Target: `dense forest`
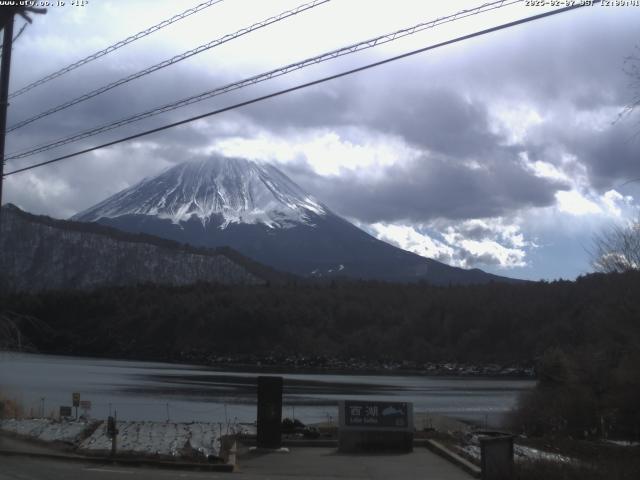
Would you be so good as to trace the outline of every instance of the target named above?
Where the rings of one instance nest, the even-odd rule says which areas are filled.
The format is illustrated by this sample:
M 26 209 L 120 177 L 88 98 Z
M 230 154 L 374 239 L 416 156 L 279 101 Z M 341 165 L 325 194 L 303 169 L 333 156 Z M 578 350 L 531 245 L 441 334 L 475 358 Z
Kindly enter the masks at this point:
M 348 282 L 323 285 L 296 284 L 258 287 L 199 284 L 183 287 L 149 285 L 99 289 L 92 291 L 53 291 L 37 294 L 12 294 L 2 298 L 2 314 L 23 318 L 23 334 L 38 351 L 55 353 L 182 360 L 205 359 L 210 356 L 243 354 L 325 356 L 405 360 L 417 362 L 443 361 L 508 363 L 533 361 L 550 348 L 604 350 L 620 355 L 640 345 L 640 273 L 632 272 L 625 274 L 596 274 L 569 281 L 442 287 L 371 282 Z

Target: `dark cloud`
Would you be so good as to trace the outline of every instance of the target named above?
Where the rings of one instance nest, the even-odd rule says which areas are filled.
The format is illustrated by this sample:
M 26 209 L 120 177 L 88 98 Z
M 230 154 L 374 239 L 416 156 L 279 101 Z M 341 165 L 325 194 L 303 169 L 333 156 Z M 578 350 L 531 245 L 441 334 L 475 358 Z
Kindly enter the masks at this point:
M 605 191 L 617 184 L 635 179 L 640 178 L 640 124 L 626 120 L 625 124 L 621 122 L 611 126 L 598 135 L 580 135 L 570 144 L 580 161 L 587 166 L 592 186 L 601 191 Z
M 162 71 L 123 85 L 59 112 L 40 119 L 9 134 L 9 140 L 14 147 L 18 149 L 72 135 L 81 131 L 125 118 L 161 105 L 169 103 L 195 93 L 199 93 L 225 80 L 211 81 L 193 71 Z M 106 65 L 99 70 L 89 70 L 82 83 L 68 82 L 56 84 L 54 88 L 37 88 L 27 94 L 13 100 L 8 123 L 12 125 L 104 85 L 123 74 L 115 66 Z M 172 112 L 124 127 L 93 139 L 94 144 L 97 138 L 117 138 L 146 127 L 150 127 L 185 118 L 185 110 Z M 181 132 L 190 134 L 186 128 Z M 169 141 L 177 139 L 168 137 Z
M 464 234 L 464 237 L 471 240 L 483 240 L 487 238 L 491 238 L 495 236 L 495 231 L 487 226 L 476 224 L 471 225 L 467 226 L 462 225 L 457 230 Z
M 350 82 L 339 84 L 327 84 L 320 87 L 313 87 L 307 90 L 295 92 L 278 98 L 242 109 L 240 114 L 249 118 L 254 122 L 264 127 L 283 134 L 289 129 L 313 128 L 317 127 L 346 125 L 356 122 L 353 110 L 356 92 Z M 284 88 L 288 83 L 280 81 L 270 88 L 261 88 L 261 93 L 278 90 L 280 87 Z
M 587 184 L 600 194 L 630 180 L 640 178 L 640 111 L 616 121 L 618 114 L 610 110 L 602 114 L 596 112 L 591 116 L 580 117 L 569 112 L 559 115 L 557 123 L 543 125 L 533 128 L 530 140 L 527 145 L 527 153 L 530 161 L 544 161 L 560 166 L 569 177 L 577 178 L 586 175 Z M 558 124 L 564 125 L 559 129 Z
M 46 117 L 8 134 L 7 143 L 8 157 L 25 149 L 49 143 L 150 109 L 229 82 L 224 76 L 208 78 L 188 69 L 181 71 L 161 71 L 137 82 L 144 82 L 144 88 L 138 83 L 132 82 L 73 106 L 63 111 Z M 233 111 L 224 117 L 216 117 L 196 123 L 180 126 L 140 138 L 136 142 L 148 143 L 152 148 L 146 161 L 153 162 L 160 156 L 164 161 L 181 162 L 191 157 L 190 150 L 207 147 L 216 139 L 231 136 L 250 136 L 249 126 Z M 227 104 L 229 99 L 223 96 L 214 99 L 152 117 L 59 147 L 40 154 L 8 162 L 7 171 L 78 151 L 196 115 Z M 36 89 L 12 102 L 12 110 L 9 120 L 10 125 L 59 104 L 63 100 L 72 99 L 121 75 L 113 65 L 105 65 L 101 70 L 89 72 L 81 89 L 73 82 L 60 83 L 51 95 L 51 89 Z
M 344 172 L 339 176 L 322 176 L 315 173 L 306 163 L 300 162 L 283 166 L 286 172 L 339 213 L 366 222 L 392 222 L 396 221 L 423 222 L 440 218 L 461 219 L 491 217 L 505 215 L 521 208 L 552 205 L 555 201 L 554 192 L 567 187 L 561 183 L 536 177 L 524 169 L 513 151 L 495 151 L 483 161 L 482 168 L 471 167 L 450 156 L 438 155 L 426 155 L 416 160 L 388 167 L 374 176 L 360 175 L 356 172 Z
M 475 92 L 490 92 L 492 97 L 519 97 L 546 110 L 556 110 L 559 101 L 580 109 L 596 109 L 607 106 L 622 105 L 629 99 L 628 82 L 622 70 L 625 56 L 631 54 L 639 40 L 637 29 L 640 12 L 637 8 L 604 10 L 599 8 L 580 10 L 501 32 L 467 44 L 474 46 L 472 55 L 468 50 L 462 55 L 453 55 L 445 69 L 433 73 L 441 79 L 449 76 L 449 84 L 458 85 Z
M 489 131 L 489 120 L 486 107 L 482 103 L 469 101 L 447 88 L 417 88 L 415 86 L 404 90 L 405 98 L 403 102 L 392 98 L 386 100 L 382 99 L 376 103 L 367 123 L 381 130 L 402 136 L 406 141 L 422 148 L 456 157 L 482 156 L 490 151 L 500 141 L 499 137 Z
M 490 131 L 490 121 L 486 106 L 482 101 L 470 101 L 449 88 L 441 87 L 418 87 L 410 84 L 403 86 L 402 99 L 391 96 L 377 96 L 367 99 L 367 92 L 359 92 L 352 81 L 341 85 L 312 90 L 303 94 L 299 92 L 282 98 L 276 103 L 264 103 L 239 112 L 257 124 L 280 135 L 291 129 L 324 128 L 337 129 L 347 133 L 350 126 L 364 126 L 375 132 L 396 135 L 416 147 L 457 157 L 478 157 L 488 152 L 504 140 Z

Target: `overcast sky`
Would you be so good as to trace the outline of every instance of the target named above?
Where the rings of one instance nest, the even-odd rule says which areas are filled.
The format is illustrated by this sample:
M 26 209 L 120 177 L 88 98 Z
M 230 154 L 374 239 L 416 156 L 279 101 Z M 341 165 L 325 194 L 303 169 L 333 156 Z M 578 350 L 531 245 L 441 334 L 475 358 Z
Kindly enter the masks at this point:
M 565 13 L 428 52 L 127 143 L 6 178 L 4 200 L 32 212 L 66 218 L 171 165 L 203 155 L 221 154 L 274 163 L 331 209 L 381 239 L 449 264 L 528 279 L 572 278 L 590 271 L 588 251 L 594 233 L 637 217 L 640 194 L 640 177 L 640 114 L 618 116 L 638 93 L 625 71 L 625 57 L 638 54 L 640 42 L 640 8 L 592 6 Z M 12 132 L 7 139 L 8 154 L 350 44 L 478 5 L 482 2 L 437 2 L 386 0 L 335 0 L 247 35 Z M 226 0 L 14 99 L 9 106 L 9 125 L 194 47 L 304 3 L 286 0 Z M 11 91 L 199 3 L 194 1 L 88 1 L 86 6 L 52 7 L 46 15 L 36 16 L 14 45 Z M 548 10 L 519 4 L 431 29 L 401 40 L 334 60 L 28 158 L 8 162 L 5 171 L 47 159 L 421 47 Z M 24 22 L 16 19 L 16 32 Z

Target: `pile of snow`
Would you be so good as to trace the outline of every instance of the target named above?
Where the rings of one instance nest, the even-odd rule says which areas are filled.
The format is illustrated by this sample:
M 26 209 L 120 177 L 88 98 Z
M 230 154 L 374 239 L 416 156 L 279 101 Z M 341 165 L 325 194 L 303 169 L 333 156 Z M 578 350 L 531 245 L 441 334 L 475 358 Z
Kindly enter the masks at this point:
M 525 446 L 518 445 L 514 445 L 514 450 L 515 460 L 543 460 L 564 463 L 570 463 L 576 460 L 572 458 L 564 455 L 549 452 Z
M 117 454 L 164 456 L 171 457 L 206 458 L 210 456 L 219 457 L 221 448 L 221 437 L 228 435 L 255 434 L 255 426 L 248 424 L 228 424 L 196 422 L 187 423 L 138 421 L 118 421 Z M 76 445 L 79 452 L 95 454 L 110 454 L 112 442 L 106 431 L 107 422 L 80 420 L 56 420 L 44 419 L 14 419 L 0 420 L 0 430 L 45 442 L 63 442 Z
M 55 441 L 75 444 L 81 440 L 85 434 L 95 427 L 96 422 L 84 420 L 56 420 L 44 418 L 37 419 L 12 419 L 0 420 L 0 430 L 43 441 L 51 442 Z
M 636 447 L 640 446 L 640 442 L 635 441 L 621 440 L 604 440 L 604 442 L 610 444 L 622 447 Z
M 198 457 L 219 456 L 220 448 L 220 438 L 227 433 L 225 427 L 221 433 L 219 424 L 195 422 L 191 423 L 158 422 L 142 421 L 124 421 L 117 423 L 118 434 L 117 441 L 117 450 L 119 454 L 136 454 L 179 457 Z M 106 431 L 106 422 L 89 437 L 82 442 L 78 449 L 91 453 L 102 453 L 110 451 L 112 442 Z

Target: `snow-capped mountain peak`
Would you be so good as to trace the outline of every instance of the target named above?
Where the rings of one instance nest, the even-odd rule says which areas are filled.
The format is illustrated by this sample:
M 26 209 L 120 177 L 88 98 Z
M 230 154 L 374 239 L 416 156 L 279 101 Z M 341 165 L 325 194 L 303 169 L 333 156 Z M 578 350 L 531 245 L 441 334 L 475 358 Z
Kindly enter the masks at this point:
M 88 221 L 97 221 L 102 218 L 113 218 L 125 215 L 146 215 L 170 220 L 177 224 L 196 216 L 205 226 L 213 217 L 222 218 L 221 229 L 233 223 L 264 224 L 272 228 L 286 228 L 299 223 L 312 224 L 310 214 L 325 215 L 328 209 L 303 190 L 276 167 L 247 160 L 215 156 L 207 159 L 187 162 L 175 166 L 155 177 L 149 178 L 108 198 L 102 202 L 74 216 L 73 220 Z
M 213 158 L 180 164 L 152 178 L 146 179 L 75 216 L 74 220 L 100 223 L 126 232 L 149 234 L 204 248 L 229 247 L 256 261 L 277 269 L 305 277 L 330 278 L 343 276 L 391 281 L 410 281 L 425 280 L 436 284 L 481 283 L 502 279 L 477 270 L 465 271 L 405 251 L 379 240 L 332 212 L 297 185 L 276 167 L 241 159 Z

